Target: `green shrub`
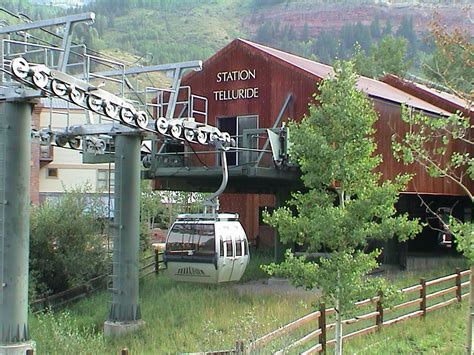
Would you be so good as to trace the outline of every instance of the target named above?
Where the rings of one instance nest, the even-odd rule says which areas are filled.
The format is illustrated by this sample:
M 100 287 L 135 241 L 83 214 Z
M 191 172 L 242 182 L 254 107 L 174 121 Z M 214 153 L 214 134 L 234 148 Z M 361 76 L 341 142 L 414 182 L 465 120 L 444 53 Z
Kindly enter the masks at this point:
M 91 189 L 87 186 L 67 192 L 56 201 L 46 201 L 41 205 L 33 208 L 31 213 L 30 236 L 30 274 L 33 281 L 30 295 L 40 296 L 46 293 L 54 293 L 77 286 L 94 277 L 106 272 L 107 263 L 106 240 L 102 233 L 104 225 L 104 207 L 98 198 L 88 193 Z

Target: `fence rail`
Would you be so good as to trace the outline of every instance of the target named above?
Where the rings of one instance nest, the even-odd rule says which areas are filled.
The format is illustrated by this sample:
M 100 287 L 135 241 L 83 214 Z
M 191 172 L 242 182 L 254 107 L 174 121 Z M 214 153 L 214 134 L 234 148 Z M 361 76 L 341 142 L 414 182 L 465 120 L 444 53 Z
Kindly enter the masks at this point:
M 163 258 L 164 252 L 160 252 L 158 249 L 154 249 L 154 253 L 151 255 L 146 257 L 141 260 L 141 263 L 145 263 L 145 265 L 142 265 L 139 270 L 141 274 L 140 277 L 144 277 L 153 273 L 158 274 L 159 274 L 160 270 L 164 270 L 165 268 L 164 260 Z
M 104 274 L 88 281 L 82 285 L 48 296 L 30 302 L 30 307 L 34 313 L 38 313 L 48 309 L 57 309 L 80 299 L 84 298 L 97 291 L 106 288 L 108 274 Z M 146 264 L 140 267 L 140 279 L 153 273 L 156 274 L 165 269 L 163 258 L 163 253 L 155 249 L 153 254 L 142 259 L 140 262 Z
M 383 308 L 382 295 L 359 301 L 354 304 L 357 308 L 370 306 L 375 304 L 375 310 L 342 321 L 347 325 L 375 319 L 375 322 L 344 335 L 343 340 L 377 331 L 383 328 L 412 318 L 423 317 L 428 313 L 461 301 L 470 294 L 462 291 L 470 284 L 469 280 L 462 282 L 462 277 L 471 276 L 470 270 L 461 271 L 457 268 L 455 273 L 437 279 L 426 281 L 423 277 L 418 284 L 400 290 L 402 297 L 413 297 L 414 293 L 418 292 L 417 298 L 406 300 L 389 308 Z M 336 312 L 334 308 L 326 309 L 325 305 L 321 302 L 320 309 L 285 325 L 269 333 L 264 335 L 245 346 L 240 345 L 240 352 L 238 349 L 226 352 L 231 354 L 251 353 L 257 351 L 273 341 L 301 328 L 311 322 L 317 322 L 312 331 L 276 352 L 277 354 L 286 352 L 291 349 L 299 348 L 317 339 L 318 343 L 312 345 L 301 353 L 306 355 L 315 354 L 326 351 L 327 347 L 336 343 L 334 338 L 329 339 L 328 332 L 335 327 L 335 323 L 327 323 L 327 318 Z M 447 299 L 442 298 L 450 294 L 454 297 Z M 434 285 L 440 289 L 433 290 Z M 389 320 L 387 315 L 393 316 Z M 451 281 L 455 285 L 449 285 Z

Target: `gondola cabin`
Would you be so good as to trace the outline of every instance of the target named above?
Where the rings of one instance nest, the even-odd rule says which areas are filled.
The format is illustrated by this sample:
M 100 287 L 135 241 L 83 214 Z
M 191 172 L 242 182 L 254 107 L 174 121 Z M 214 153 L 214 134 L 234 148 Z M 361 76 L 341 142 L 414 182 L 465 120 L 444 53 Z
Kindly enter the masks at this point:
M 172 226 L 167 236 L 164 258 L 168 273 L 173 280 L 189 282 L 210 283 L 220 283 L 240 280 L 249 262 L 249 252 L 247 236 L 239 220 L 238 214 L 181 214 Z

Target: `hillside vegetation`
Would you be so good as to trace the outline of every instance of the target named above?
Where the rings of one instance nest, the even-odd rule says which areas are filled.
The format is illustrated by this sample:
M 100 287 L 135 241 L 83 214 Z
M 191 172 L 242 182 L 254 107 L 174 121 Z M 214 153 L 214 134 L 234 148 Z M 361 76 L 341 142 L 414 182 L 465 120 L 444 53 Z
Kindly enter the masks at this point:
M 377 45 L 383 36 L 390 35 L 402 37 L 407 40 L 408 57 L 415 66 L 432 50 L 426 38 L 429 23 L 433 18 L 434 11 L 439 11 L 441 20 L 449 27 L 460 26 L 470 33 L 474 33 L 474 26 L 469 20 L 465 11 L 465 2 L 413 1 L 340 0 L 336 1 L 320 0 L 96 0 L 83 7 L 65 9 L 33 5 L 28 0 L 0 0 L 0 5 L 10 10 L 22 12 L 35 19 L 76 12 L 94 11 L 97 15 L 94 27 L 77 26 L 78 38 L 96 49 L 104 50 L 118 49 L 135 55 L 141 59 L 141 64 L 161 63 L 200 59 L 205 60 L 236 37 L 243 37 L 331 64 L 335 57 L 346 58 L 353 54 L 356 41 L 368 55 L 373 44 Z

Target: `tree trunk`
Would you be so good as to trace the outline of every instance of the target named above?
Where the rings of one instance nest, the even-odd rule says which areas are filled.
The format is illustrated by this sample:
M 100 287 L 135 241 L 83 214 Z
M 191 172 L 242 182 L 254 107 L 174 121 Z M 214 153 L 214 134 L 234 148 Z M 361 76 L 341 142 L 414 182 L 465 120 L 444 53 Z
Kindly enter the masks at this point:
M 339 297 L 336 301 L 336 315 L 335 336 L 335 347 L 334 354 L 337 355 L 342 355 L 342 318 L 340 310 L 340 302 Z
M 474 346 L 473 342 L 474 336 L 473 337 L 474 325 L 473 327 L 474 319 L 474 266 L 471 266 L 470 269 L 471 272 L 470 277 L 470 284 L 469 303 L 467 331 L 467 343 L 466 347 L 468 355 L 473 354 L 474 350 Z
M 337 272 L 337 281 L 338 287 L 337 292 L 338 296 L 336 302 L 336 314 L 335 337 L 335 352 L 334 350 L 335 355 L 342 355 L 342 346 L 343 348 L 342 339 L 342 316 L 341 312 L 340 293 L 340 269 Z M 338 191 L 340 206 L 345 209 L 345 192 L 341 187 Z

